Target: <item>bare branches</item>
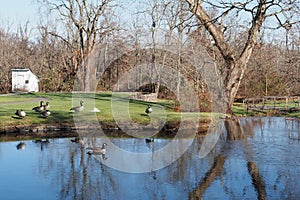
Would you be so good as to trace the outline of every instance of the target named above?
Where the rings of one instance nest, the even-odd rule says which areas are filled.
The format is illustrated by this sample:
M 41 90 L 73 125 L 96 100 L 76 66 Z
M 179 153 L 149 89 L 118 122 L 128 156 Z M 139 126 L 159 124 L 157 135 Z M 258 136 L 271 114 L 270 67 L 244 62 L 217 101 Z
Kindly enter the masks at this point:
M 59 28 L 55 31 L 49 31 L 50 35 L 61 40 L 71 48 L 73 52 L 72 54 L 73 58 L 73 68 L 77 70 L 80 69 L 84 75 L 84 79 L 83 82 L 85 90 L 89 90 L 87 78 L 89 77 L 87 62 L 89 54 L 93 51 L 95 44 L 100 43 L 104 35 L 106 35 L 115 30 L 114 24 L 109 20 L 109 5 L 114 0 L 56 0 L 58 1 L 43 0 L 42 2 L 48 7 L 49 11 L 54 13 L 59 16 L 63 26 Z
M 189 3 L 191 12 L 193 12 L 213 38 L 214 38 L 215 43 L 220 52 L 226 61 L 235 60 L 233 54 L 225 40 L 222 30 L 216 25 L 212 19 L 201 5 L 197 2 L 196 5 L 194 0 L 185 0 Z
M 272 26 L 279 28 L 284 28 L 289 31 L 292 27 L 293 23 L 298 23 L 300 17 L 299 6 L 300 2 L 295 0 L 262 0 L 230 1 L 219 0 L 213 1 L 206 0 L 202 1 L 189 0 L 185 0 L 189 5 L 191 11 L 199 20 L 212 37 L 217 48 L 225 61 L 226 65 L 220 65 L 219 68 L 222 73 L 226 87 L 226 91 L 228 99 L 228 107 L 231 107 L 246 69 L 248 62 L 256 44 L 261 30 L 266 22 Z M 243 27 L 240 34 L 246 35 L 244 42 L 239 45 L 240 49 L 235 49 L 230 44 L 230 37 L 226 38 L 226 32 L 227 28 L 226 24 L 233 24 L 231 31 L 238 29 L 239 27 Z

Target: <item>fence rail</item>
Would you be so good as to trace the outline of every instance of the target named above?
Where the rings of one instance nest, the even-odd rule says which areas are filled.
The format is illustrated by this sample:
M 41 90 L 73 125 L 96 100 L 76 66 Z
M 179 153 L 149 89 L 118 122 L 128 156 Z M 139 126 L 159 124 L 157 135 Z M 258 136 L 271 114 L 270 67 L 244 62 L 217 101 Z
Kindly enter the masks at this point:
M 247 98 L 243 100 L 243 105 L 246 110 L 260 111 L 269 110 L 275 110 L 287 112 L 295 112 L 300 110 L 300 96 L 263 96 L 265 97 Z

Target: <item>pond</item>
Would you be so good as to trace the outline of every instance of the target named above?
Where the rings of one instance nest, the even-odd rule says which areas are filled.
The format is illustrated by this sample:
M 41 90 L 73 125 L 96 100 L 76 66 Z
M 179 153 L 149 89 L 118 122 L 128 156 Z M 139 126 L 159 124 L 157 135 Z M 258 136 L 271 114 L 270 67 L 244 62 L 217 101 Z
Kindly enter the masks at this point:
M 136 166 L 144 166 L 162 162 L 156 158 L 165 159 L 174 156 L 174 152 L 165 153 L 163 158 L 153 152 L 162 148 L 173 140 L 169 139 L 156 139 L 148 144 L 143 138 L 110 138 L 110 144 L 106 147 L 107 152 L 105 156 L 87 155 L 87 148 L 82 148 L 79 144 L 71 142 L 69 138 L 61 138 L 49 139 L 49 143 L 29 140 L 23 141 L 25 145 L 18 145 L 21 141 L 0 143 L 0 199 L 129 199 L 242 199 L 297 199 L 300 195 L 300 138 L 299 121 L 273 117 L 255 118 L 241 118 L 240 122 L 244 136 L 239 139 L 233 140 L 228 139 L 225 129 L 221 130 L 220 138 L 216 142 L 215 147 L 204 156 L 201 155 L 201 147 L 205 141 L 205 137 L 197 137 L 193 139 L 175 139 L 179 149 L 187 143 L 191 144 L 180 157 L 166 166 L 159 169 L 148 167 L 146 172 L 134 173 L 130 170 L 140 169 Z M 143 158 L 132 159 L 118 155 L 112 150 L 114 145 L 118 146 L 125 151 L 146 156 L 151 155 L 149 162 L 145 162 Z M 106 140 L 100 137 L 91 139 L 85 139 L 86 144 L 101 144 Z M 124 169 L 129 169 L 123 171 L 112 164 L 117 162 L 124 165 Z

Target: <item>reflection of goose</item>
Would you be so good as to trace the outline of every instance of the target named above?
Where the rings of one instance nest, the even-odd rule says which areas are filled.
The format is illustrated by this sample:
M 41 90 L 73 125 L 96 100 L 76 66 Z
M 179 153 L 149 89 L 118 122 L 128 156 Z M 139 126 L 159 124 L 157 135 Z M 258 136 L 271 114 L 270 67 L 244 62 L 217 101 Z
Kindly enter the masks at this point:
M 81 145 L 84 145 L 84 141 L 78 137 L 77 137 L 73 139 L 71 139 L 71 142 L 77 143 Z
M 145 111 L 148 115 L 149 114 L 153 112 L 152 111 L 151 105 L 148 105 L 148 106 Z
M 145 141 L 147 143 L 154 142 L 154 138 L 146 138 Z
M 17 150 L 25 150 L 26 146 L 27 145 L 23 142 L 21 142 L 16 146 L 17 148 Z
M 25 111 L 21 110 L 16 110 L 15 115 L 19 116 L 20 118 L 24 118 L 26 115 Z
M 95 155 L 99 155 L 103 154 L 102 155 L 106 154 L 106 148 L 104 148 L 108 145 L 105 143 L 103 143 L 102 147 L 88 147 L 87 150 L 88 150 L 87 154 L 92 155 L 92 154 Z
M 47 144 L 51 143 L 50 142 L 47 138 L 44 140 L 42 140 L 42 143 Z
M 42 144 L 41 145 L 41 151 L 43 151 L 44 147 L 45 144 L 47 146 L 50 142 L 47 137 L 45 140 L 39 139 L 33 141 L 33 142 L 38 143 Z
M 38 143 L 44 143 L 49 144 L 50 142 L 47 137 L 45 140 L 39 139 L 34 140 L 33 142 Z
M 84 107 L 83 105 L 84 101 L 82 99 L 80 102 L 80 106 L 73 107 L 69 110 L 71 110 L 75 112 L 79 112 L 83 111 Z
M 40 106 L 37 106 L 31 109 L 37 112 L 40 112 L 44 110 L 43 101 L 40 101 Z

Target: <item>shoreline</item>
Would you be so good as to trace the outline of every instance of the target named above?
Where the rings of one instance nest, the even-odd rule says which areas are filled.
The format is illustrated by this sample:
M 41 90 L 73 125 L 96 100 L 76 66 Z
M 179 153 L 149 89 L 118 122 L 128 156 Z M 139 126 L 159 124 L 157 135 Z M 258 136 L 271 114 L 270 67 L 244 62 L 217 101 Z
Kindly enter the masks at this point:
M 99 122 L 98 126 L 91 124 L 83 124 L 75 126 L 74 122 L 72 123 L 60 123 L 50 124 L 22 125 L 8 126 L 0 127 L 0 141 L 4 141 L 18 139 L 42 138 L 75 137 L 79 135 L 78 131 L 83 132 L 87 136 L 94 135 L 97 131 L 100 137 L 102 132 L 109 137 L 134 137 L 129 135 L 122 131 L 115 122 Z M 166 122 L 159 132 L 154 137 L 174 137 L 178 131 L 181 121 L 171 121 Z M 207 120 L 200 120 L 197 129 L 197 135 L 205 135 L 210 125 L 211 121 L 206 119 Z M 127 130 L 136 131 L 148 131 L 152 129 L 146 128 L 142 129 L 140 128 L 134 128 L 132 127 Z M 195 131 L 195 127 L 193 127 L 182 130 L 186 133 L 185 137 L 189 135 L 189 130 Z

